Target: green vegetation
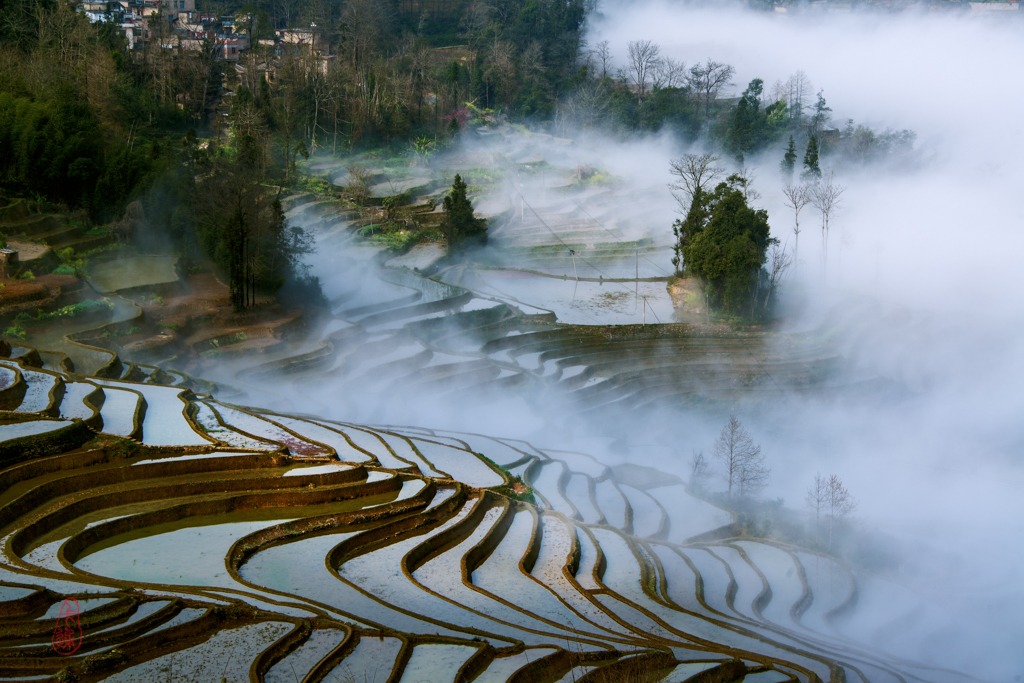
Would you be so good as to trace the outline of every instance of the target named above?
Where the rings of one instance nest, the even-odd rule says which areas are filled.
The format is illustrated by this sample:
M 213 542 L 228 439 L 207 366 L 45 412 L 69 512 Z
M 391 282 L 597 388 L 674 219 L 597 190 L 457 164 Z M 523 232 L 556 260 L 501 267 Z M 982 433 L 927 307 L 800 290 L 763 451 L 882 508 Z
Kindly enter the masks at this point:
M 456 174 L 450 193 L 444 199 L 444 217 L 441 227 L 447 246 L 449 254 L 454 253 L 463 243 L 486 244 L 487 220 L 474 217 L 472 204 L 466 195 L 467 187 L 460 175 Z
M 328 182 L 325 178 L 313 176 L 303 175 L 297 179 L 294 186 L 296 190 L 308 192 L 315 195 L 319 199 L 333 199 L 337 198 L 337 192 L 335 187 Z
M 90 313 L 103 312 L 107 312 L 113 310 L 113 303 L 107 300 L 95 300 L 93 299 L 66 306 L 50 312 L 41 312 L 37 315 L 36 320 L 41 321 L 53 320 L 70 318 Z
M 744 156 L 764 148 L 777 140 L 782 131 L 786 129 L 789 121 L 786 100 L 779 100 L 762 109 L 763 83 L 762 79 L 754 79 L 745 90 L 730 117 L 725 141 L 727 149 L 742 163 Z
M 492 490 L 514 500 L 531 504 L 536 506 L 536 499 L 533 490 L 525 484 L 519 476 L 510 476 L 510 484 L 494 487 Z M 516 488 L 524 489 L 520 491 Z
M 819 147 L 816 135 L 811 134 L 809 138 L 803 161 L 804 170 L 801 176 L 802 180 L 813 182 L 821 178 L 822 174 L 819 164 Z
M 511 499 L 536 505 L 536 501 L 534 493 L 532 489 L 524 483 L 521 477 L 517 475 L 512 475 L 510 471 L 494 462 L 482 453 L 476 453 L 477 456 L 493 468 L 501 473 L 509 483 L 496 487 L 490 489 L 496 492 Z
M 677 222 L 676 230 L 683 235 L 681 250 L 687 271 L 702 279 L 711 305 L 729 315 L 751 315 L 760 294 L 761 268 L 767 259 L 767 250 L 772 243 L 767 212 L 750 208 L 743 191 L 743 179 L 733 174 L 726 182 L 719 183 L 713 193 L 697 188 L 685 220 Z
M 16 323 L 7 328 L 4 332 L 4 336 L 14 337 L 23 340 L 25 340 L 27 336 L 26 330 L 20 324 Z
M 794 135 L 790 134 L 787 148 L 780 166 L 782 172 L 783 178 L 787 183 L 791 182 L 795 171 L 795 164 L 797 157 Z

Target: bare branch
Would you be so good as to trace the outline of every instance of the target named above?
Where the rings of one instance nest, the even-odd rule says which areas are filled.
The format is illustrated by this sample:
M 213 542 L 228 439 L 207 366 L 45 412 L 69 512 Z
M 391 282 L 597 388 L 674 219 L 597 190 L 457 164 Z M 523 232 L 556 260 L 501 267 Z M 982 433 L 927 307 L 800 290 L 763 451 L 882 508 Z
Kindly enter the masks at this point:
M 754 495 L 766 486 L 770 478 L 770 470 L 764 463 L 764 457 L 759 446 L 755 444 L 738 419 L 732 414 L 715 444 L 713 453 L 716 458 L 723 461 L 725 468 L 723 475 L 728 485 L 728 495 L 731 499 L 735 494 L 739 497 L 746 497 Z
M 638 102 L 642 103 L 646 94 L 648 82 L 656 68 L 659 61 L 660 47 L 656 44 L 649 40 L 638 40 L 628 43 L 629 59 L 629 75 L 637 89 Z
M 706 191 L 716 179 L 720 177 L 726 170 L 722 167 L 715 165 L 719 158 L 711 154 L 696 155 L 691 153 L 670 162 L 670 172 L 674 175 L 679 177 L 679 182 L 671 186 L 673 190 L 678 190 L 682 196 L 675 195 L 684 215 L 688 210 L 698 190 L 702 192 Z
M 788 185 L 783 189 L 783 194 L 785 198 L 785 205 L 794 211 L 794 216 L 795 222 L 794 227 L 795 243 L 793 261 L 797 264 L 798 258 L 798 250 L 800 230 L 799 219 L 799 215 L 803 208 L 813 201 L 812 191 L 811 187 L 806 184 Z
M 829 519 L 829 550 L 832 546 L 832 539 L 834 527 L 839 525 L 846 521 L 847 519 L 857 507 L 857 502 L 851 495 L 837 475 L 832 474 L 825 484 L 826 494 L 825 504 Z
M 772 296 L 780 287 L 793 261 L 792 257 L 786 252 L 785 248 L 774 242 L 770 248 L 768 258 L 768 289 L 764 303 L 764 308 L 767 309 Z
M 684 62 L 675 60 L 667 56 L 666 58 L 659 60 L 656 66 L 654 76 L 654 86 L 658 88 L 670 88 L 679 87 L 685 84 L 686 80 L 686 66 Z
M 708 58 L 707 63 L 694 65 L 690 70 L 686 82 L 704 105 L 704 118 L 705 122 L 709 121 L 711 104 L 716 100 L 723 89 L 732 84 L 732 78 L 735 72 L 732 66 L 716 62 Z
M 831 222 L 842 203 L 841 197 L 847 188 L 834 182 L 834 171 L 830 170 L 824 177 L 824 182 L 820 183 L 812 189 L 812 204 L 821 212 L 823 247 L 823 273 L 827 263 L 828 241 Z
M 609 41 L 605 40 L 597 43 L 591 53 L 592 57 L 595 61 L 599 78 L 607 78 L 614 69 L 610 45 Z

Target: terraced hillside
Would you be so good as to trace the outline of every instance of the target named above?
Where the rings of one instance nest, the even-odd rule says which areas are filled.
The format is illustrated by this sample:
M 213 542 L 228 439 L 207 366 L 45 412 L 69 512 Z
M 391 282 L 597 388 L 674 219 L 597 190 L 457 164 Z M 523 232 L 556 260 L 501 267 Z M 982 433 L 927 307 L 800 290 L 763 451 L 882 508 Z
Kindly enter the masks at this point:
M 116 379 L 48 371 L 26 363 L 37 351 L 14 348 L 15 358 L 0 360 L 0 533 L 4 538 L 0 578 L 0 676 L 14 680 L 443 681 L 760 681 L 966 681 L 970 677 L 914 663 L 905 657 L 937 630 L 948 628 L 939 609 L 894 584 L 858 576 L 827 556 L 743 534 L 730 513 L 696 496 L 671 475 L 644 468 L 609 468 L 584 453 L 547 450 L 513 439 L 409 427 L 361 425 L 251 409 L 166 383 L 170 376 L 135 366 Z M 872 641 L 900 628 L 900 658 Z M 933 616 L 912 630 L 899 626 L 923 610 Z
M 225 346 L 214 379 L 246 391 L 253 402 L 284 409 L 304 408 L 310 395 L 324 398 L 337 416 L 353 415 L 352 406 L 387 400 L 396 393 L 420 398 L 461 395 L 468 391 L 499 395 L 513 388 L 538 395 L 558 394 L 575 412 L 628 411 L 663 404 L 728 402 L 740 394 L 773 396 L 786 389 L 813 390 L 844 363 L 823 333 L 786 335 L 714 324 L 639 325 L 643 311 L 636 310 L 636 324 L 561 325 L 565 310 L 549 300 L 551 287 L 564 284 L 571 292 L 576 282 L 545 278 L 534 290 L 514 292 L 489 270 L 454 264 L 433 278 L 399 267 L 382 267 L 371 248 L 360 244 L 348 218 L 329 211 L 317 219 L 307 217 L 305 225 L 317 236 L 318 252 L 313 271 L 320 274 L 331 303 L 331 319 L 298 350 L 270 356 L 248 356 L 232 362 Z M 604 287 L 614 306 L 634 307 L 633 292 L 620 292 L 621 283 L 582 283 L 578 286 Z M 291 215 L 298 215 L 316 202 L 309 196 L 286 199 Z M 648 322 L 667 322 L 649 302 Z M 643 282 L 642 286 L 665 289 L 662 282 Z M 579 319 L 594 320 L 586 308 Z

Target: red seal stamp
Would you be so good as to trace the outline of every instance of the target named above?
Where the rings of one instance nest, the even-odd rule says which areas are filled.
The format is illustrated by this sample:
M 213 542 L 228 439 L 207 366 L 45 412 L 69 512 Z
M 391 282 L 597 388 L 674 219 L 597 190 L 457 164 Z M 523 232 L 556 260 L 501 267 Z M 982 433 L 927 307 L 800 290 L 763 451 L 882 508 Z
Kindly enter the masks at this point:
M 58 654 L 66 656 L 70 655 L 77 651 L 81 645 L 83 637 L 79 617 L 80 612 L 78 603 L 75 598 L 66 598 L 62 604 L 52 638 L 52 646 Z

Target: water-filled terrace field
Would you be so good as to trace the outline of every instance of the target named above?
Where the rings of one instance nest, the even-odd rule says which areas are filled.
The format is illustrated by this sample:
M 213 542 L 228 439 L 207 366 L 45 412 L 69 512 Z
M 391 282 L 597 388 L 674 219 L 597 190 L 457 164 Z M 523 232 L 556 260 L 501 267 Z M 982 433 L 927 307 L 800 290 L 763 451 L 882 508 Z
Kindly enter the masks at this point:
M 477 434 L 344 423 L 225 404 L 177 387 L 49 373 L 51 385 L 95 387 L 54 394 L 45 405 L 31 393 L 17 423 L 0 426 L 0 532 L 4 537 L 0 579 L 0 674 L 9 679 L 151 680 L 212 674 L 230 680 L 317 680 L 500 681 L 613 680 L 642 671 L 648 680 L 679 681 L 706 674 L 726 682 L 747 676 L 759 681 L 968 681 L 970 677 L 888 655 L 863 638 L 862 622 L 874 633 L 889 632 L 910 609 L 942 610 L 886 581 L 860 580 L 832 558 L 763 538 L 735 536 L 734 517 L 669 476 L 643 478 L 579 453 Z M 78 601 L 80 648 L 65 658 L 50 643 L 65 599 Z M 46 408 L 72 412 L 64 400 L 81 402 L 89 422 L 45 419 Z M 33 372 L 16 359 L 4 361 L 10 372 Z M 927 639 L 927 628 L 902 638 Z M 28 437 L 31 449 L 11 448 Z

